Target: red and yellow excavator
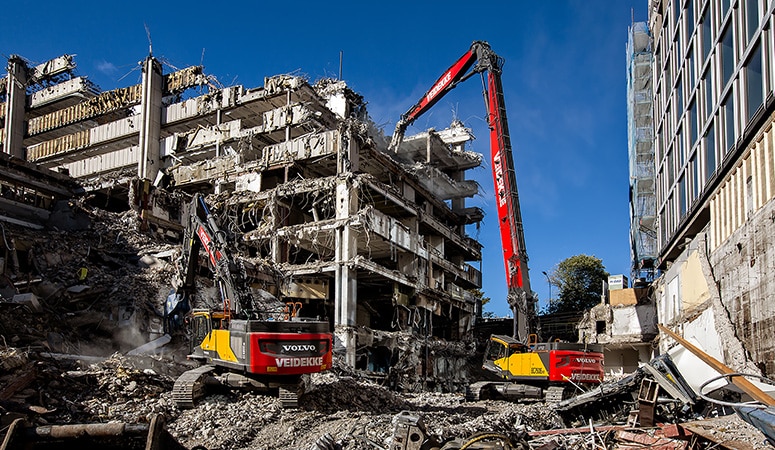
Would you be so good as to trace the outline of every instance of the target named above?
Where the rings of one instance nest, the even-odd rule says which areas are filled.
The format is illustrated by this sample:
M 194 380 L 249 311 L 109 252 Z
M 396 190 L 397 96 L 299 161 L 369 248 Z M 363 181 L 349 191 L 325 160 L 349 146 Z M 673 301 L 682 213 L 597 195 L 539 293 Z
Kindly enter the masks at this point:
M 284 407 L 297 407 L 298 386 L 302 375 L 329 370 L 332 364 L 332 336 L 328 321 L 300 317 L 300 303 L 275 303 L 273 309 L 254 298 L 243 267 L 231 254 L 228 240 L 201 195 L 195 194 L 192 200 L 184 238 L 180 280 L 168 298 L 165 307 L 165 324 L 172 328 L 185 317 L 191 342 L 191 352 L 188 358 L 199 361 L 204 365 L 181 374 L 174 384 L 173 398 L 180 407 L 191 408 L 208 386 L 213 384 L 262 390 L 278 390 Z M 206 250 L 221 302 L 220 309 L 195 309 L 189 312 L 189 299 L 194 293 L 200 248 Z
M 461 82 L 477 73 L 481 73 L 490 135 L 490 153 L 508 291 L 508 301 L 514 316 L 513 336 L 493 335 L 488 342 L 483 367 L 493 380 L 475 383 L 469 388 L 468 397 L 472 399 L 502 397 L 513 399 L 527 398 L 559 401 L 577 386 L 599 384 L 603 379 L 603 354 L 600 345 L 557 342 L 538 343 L 534 333 L 536 321 L 534 310 L 535 301 L 530 285 L 522 220 L 501 78 L 503 59 L 494 53 L 487 42 L 475 41 L 467 52 L 440 76 L 428 91 L 398 121 L 390 146 L 393 151 L 398 150 L 407 127 Z

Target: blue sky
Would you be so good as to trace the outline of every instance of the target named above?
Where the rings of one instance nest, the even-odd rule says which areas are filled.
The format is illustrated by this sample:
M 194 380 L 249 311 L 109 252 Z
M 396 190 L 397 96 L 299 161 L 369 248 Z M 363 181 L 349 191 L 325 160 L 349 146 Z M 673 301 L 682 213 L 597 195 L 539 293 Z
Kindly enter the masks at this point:
M 647 0 L 443 2 L 327 2 L 299 0 L 291 2 L 132 2 L 121 5 L 108 2 L 11 2 L 4 6 L 4 25 L 0 31 L 0 55 L 18 54 L 36 63 L 67 53 L 77 54 L 78 71 L 106 90 L 139 82 L 139 63 L 148 53 L 147 25 L 155 54 L 172 68 L 201 64 L 224 85 L 262 86 L 265 76 L 295 72 L 312 80 L 338 76 L 340 50 L 343 54 L 343 80 L 365 97 L 371 117 L 390 135 L 396 121 L 475 40 L 487 40 L 495 52 L 504 58 L 503 82 L 523 217 L 532 286 L 543 304 L 549 297 L 549 287 L 543 274 L 567 257 L 582 253 L 600 257 L 609 273 L 629 275 L 627 138 L 626 129 L 626 38 L 632 17 L 637 21 L 647 21 Z M 482 268 L 485 295 L 493 299 L 486 309 L 500 315 L 509 314 L 489 164 L 470 173 L 482 186 L 481 194 L 468 203 L 483 208 L 487 215 L 480 229 L 469 232 L 484 244 Z M 448 126 L 455 117 L 464 121 L 478 136 L 471 149 L 487 155 L 489 149 L 479 77 L 473 77 L 450 93 L 408 130 L 406 134 Z

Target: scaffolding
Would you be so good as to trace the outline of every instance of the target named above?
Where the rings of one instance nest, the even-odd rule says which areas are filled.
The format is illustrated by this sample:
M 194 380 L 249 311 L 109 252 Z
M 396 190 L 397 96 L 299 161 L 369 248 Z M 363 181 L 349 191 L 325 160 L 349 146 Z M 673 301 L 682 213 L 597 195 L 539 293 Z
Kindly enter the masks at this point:
M 653 57 L 650 34 L 646 22 L 638 22 L 632 24 L 628 31 L 627 56 L 627 70 L 628 144 L 630 183 L 630 212 L 631 274 L 633 280 L 644 279 L 652 282 L 655 276 L 657 252 L 655 174 L 653 111 L 652 67 Z

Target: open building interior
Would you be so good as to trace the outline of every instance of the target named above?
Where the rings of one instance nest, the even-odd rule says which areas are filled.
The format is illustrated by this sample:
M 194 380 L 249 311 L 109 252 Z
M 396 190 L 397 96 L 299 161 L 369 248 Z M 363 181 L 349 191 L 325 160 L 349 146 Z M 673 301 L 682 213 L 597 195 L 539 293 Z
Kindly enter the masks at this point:
M 466 149 L 474 135 L 458 121 L 443 130 L 429 130 L 406 138 L 396 152 L 388 152 L 385 136 L 370 120 L 364 100 L 339 80 L 325 79 L 312 84 L 299 76 L 268 76 L 261 87 L 220 86 L 197 65 L 165 73 L 161 63 L 151 56 L 142 62 L 142 83 L 103 92 L 76 71 L 74 56 L 65 55 L 35 66 L 18 56 L 11 57 L 1 93 L 3 166 L 1 173 L 6 220 L 35 230 L 47 225 L 58 201 L 76 198 L 108 210 L 134 212 L 138 227 L 172 243 L 180 243 L 191 193 L 203 193 L 223 228 L 233 236 L 233 251 L 248 264 L 251 282 L 286 301 L 302 303 L 301 315 L 328 319 L 336 335 L 336 346 L 350 366 L 383 375 L 402 358 L 392 335 L 384 337 L 381 332 L 409 332 L 427 338 L 459 341 L 471 331 L 482 304 L 474 293 L 481 289 L 481 244 L 465 234 L 466 226 L 482 221 L 483 211 L 466 205 L 466 199 L 478 194 L 477 182 L 466 179 L 466 170 L 481 166 L 482 156 Z M 437 367 L 441 379 L 462 378 L 456 370 L 467 363 L 467 349 Z M 434 369 L 424 367 L 415 377 L 434 378 Z M 157 322 L 143 328 L 151 336 L 161 333 Z M 19 175 L 24 169 L 36 175 Z

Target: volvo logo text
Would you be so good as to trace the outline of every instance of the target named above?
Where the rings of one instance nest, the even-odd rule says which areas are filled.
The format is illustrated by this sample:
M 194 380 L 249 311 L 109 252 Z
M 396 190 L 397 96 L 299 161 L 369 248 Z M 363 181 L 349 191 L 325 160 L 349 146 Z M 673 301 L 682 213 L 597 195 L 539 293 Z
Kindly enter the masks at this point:
M 313 352 L 317 350 L 317 346 L 313 344 L 295 344 L 291 345 L 282 345 L 283 352 Z

